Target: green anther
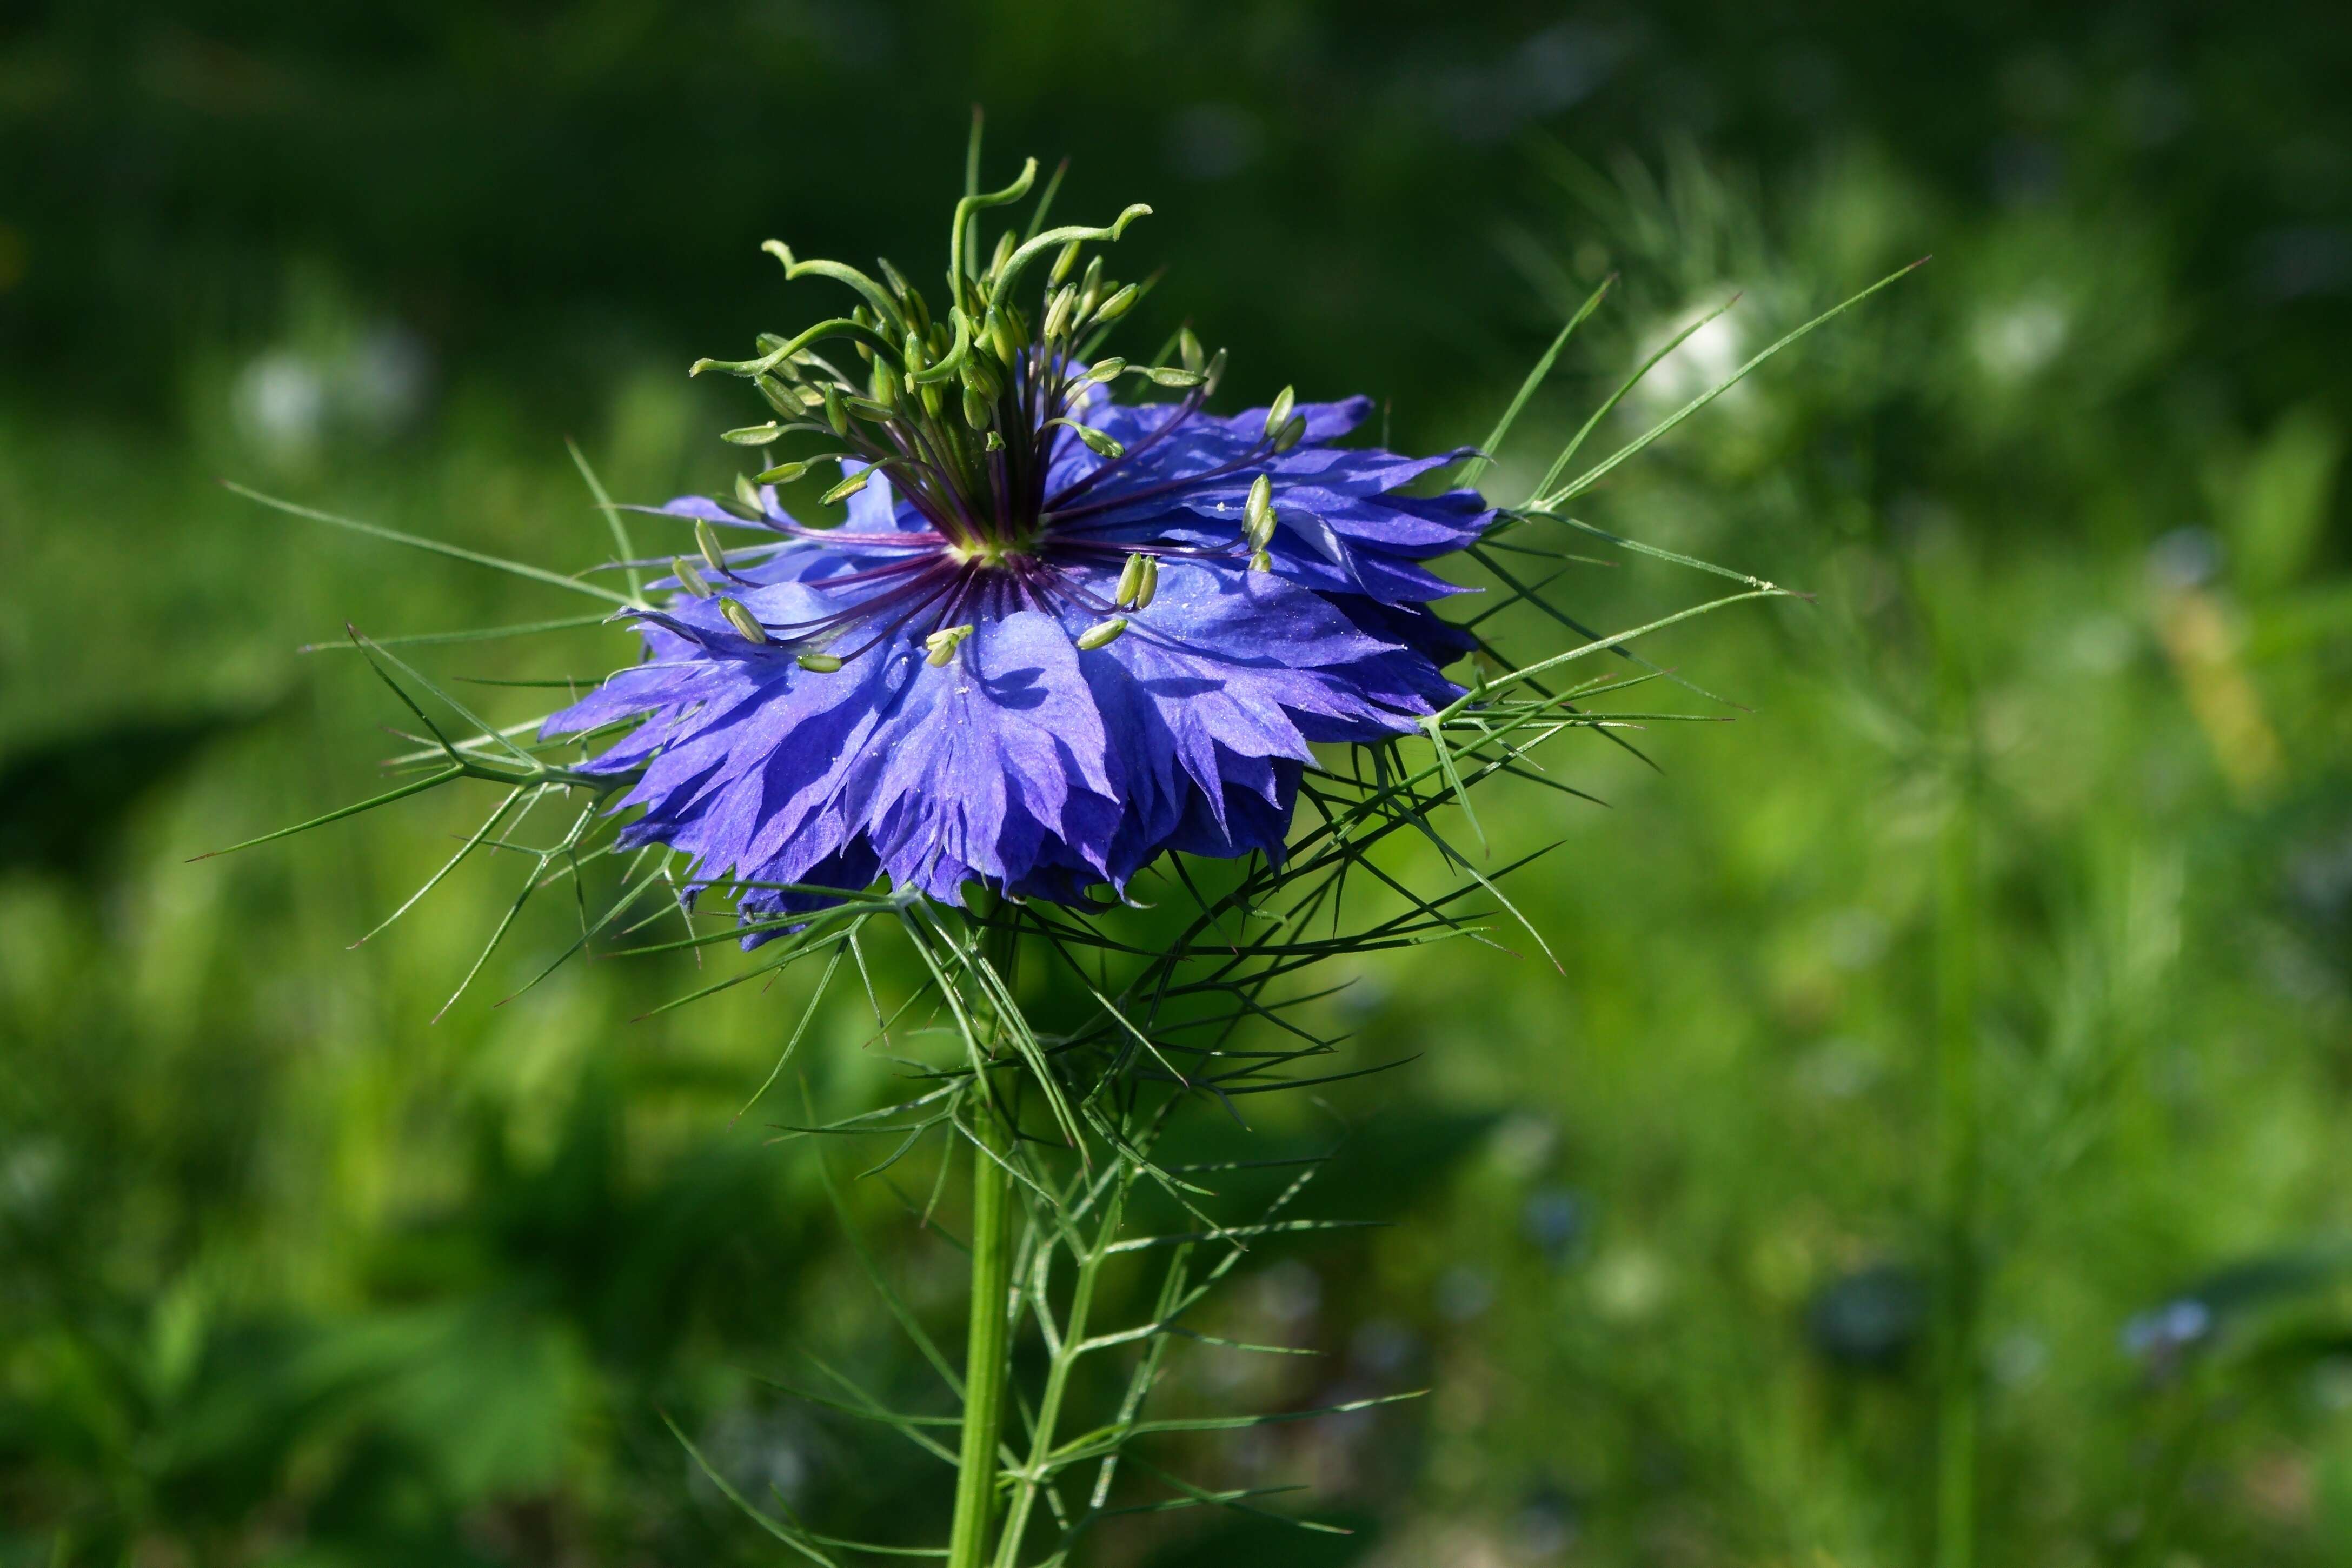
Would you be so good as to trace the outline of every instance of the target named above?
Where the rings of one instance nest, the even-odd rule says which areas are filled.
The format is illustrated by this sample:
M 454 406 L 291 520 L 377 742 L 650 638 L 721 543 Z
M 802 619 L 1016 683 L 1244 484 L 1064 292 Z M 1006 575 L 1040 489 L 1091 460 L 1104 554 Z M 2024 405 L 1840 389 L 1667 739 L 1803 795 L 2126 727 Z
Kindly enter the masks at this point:
M 1188 326 L 1180 330 L 1178 343 L 1180 360 L 1185 369 L 1197 374 L 1202 371 L 1205 363 L 1204 353 L 1198 338 Z
M 962 393 L 962 409 L 966 424 L 976 432 L 990 428 L 991 402 L 972 388 L 967 386 Z
M 1060 284 L 1074 266 L 1080 248 L 1079 241 L 1072 240 L 1066 244 L 1058 254 L 1048 277 L 1048 287 Z
M 824 405 L 827 424 L 837 437 L 846 437 L 849 426 L 848 414 L 840 392 L 835 385 L 828 384 L 824 389 Z
M 1245 519 L 1248 526 L 1254 531 L 1271 517 L 1271 475 L 1261 473 L 1252 482 L 1245 503 Z
M 820 504 L 831 504 L 846 499 L 863 489 L 874 476 L 876 469 L 870 467 L 846 477 L 820 496 Z
M 874 365 L 869 383 L 871 400 L 887 411 L 896 409 L 898 399 L 898 374 L 893 368 L 877 359 Z
M 1013 251 L 1016 243 L 1013 231 L 1009 228 L 1001 235 L 985 274 L 986 279 L 992 284 L 1000 275 Z
M 1150 563 L 1150 558 L 1139 552 L 1132 552 L 1127 558 L 1115 592 L 1115 601 L 1121 605 L 1132 605 L 1141 589 L 1144 571 Z
M 764 521 L 765 516 L 764 510 L 757 504 L 748 503 L 732 495 L 711 498 L 718 506 L 730 514 L 748 521 Z M 739 487 L 744 482 L 739 478 Z
M 1264 424 L 1263 438 L 1273 441 L 1290 420 L 1295 401 L 1295 389 L 1286 385 L 1276 396 L 1270 406 Z
M 693 563 L 682 556 L 673 559 L 673 571 L 680 584 L 696 599 L 709 599 L 712 595 L 712 588 Z
M 943 405 L 943 395 L 939 385 L 933 383 L 923 383 L 919 389 L 919 398 L 927 413 L 934 418 L 938 416 Z
M 1047 423 L 1062 425 L 1072 430 L 1090 450 L 1106 458 L 1116 458 L 1124 455 L 1125 448 L 1121 443 L 1106 433 L 1087 426 L 1065 419 L 1055 419 Z
M 744 514 L 748 521 L 765 518 L 765 499 L 749 479 L 739 472 L 735 478 L 734 493 L 735 500 L 750 511 Z
M 745 640 L 759 645 L 766 645 L 770 640 L 768 633 L 756 618 L 740 601 L 730 598 L 719 600 L 719 610 L 730 625 Z
M 902 355 L 905 370 L 910 376 L 925 368 L 929 362 L 926 345 L 921 335 L 910 330 L 907 334 L 902 344 Z
M 728 430 L 722 434 L 722 439 L 733 444 L 746 446 L 762 446 L 771 444 L 783 433 L 779 424 L 772 423 Z
M 1158 574 L 1157 560 L 1153 557 L 1142 556 L 1130 559 L 1140 559 L 1142 563 L 1140 577 L 1130 601 L 1132 607 L 1138 610 L 1147 608 L 1156 596 Z
M 1172 388 L 1187 389 L 1201 384 L 1204 378 L 1201 372 L 1172 367 L 1160 366 L 1139 369 L 1139 373 L 1157 385 Z
M 771 374 L 761 373 L 753 377 L 754 386 L 775 411 L 789 417 L 796 416 L 805 411 L 801 394 Z
M 1249 559 L 1249 569 L 1254 572 L 1269 572 L 1272 564 L 1270 555 L 1264 547 L 1253 551 Z
M 1019 336 L 1013 326 L 1009 310 L 992 308 L 987 318 L 986 331 L 998 360 L 1009 366 L 1016 361 L 1021 345 Z
M 1125 633 L 1129 626 L 1129 621 L 1124 617 L 1115 616 L 1090 626 L 1076 638 L 1076 646 L 1080 650 L 1090 651 L 1103 647 Z
M 1122 287 L 1103 302 L 1095 313 L 1095 319 L 1101 322 L 1109 322 L 1122 317 L 1139 296 L 1138 285 L 1130 283 Z
M 796 656 L 795 663 L 804 670 L 823 674 L 836 672 L 843 668 L 844 661 L 840 657 L 821 652 L 806 651 Z
M 1071 310 L 1075 302 L 1075 291 L 1066 285 L 1054 295 L 1047 307 L 1043 330 L 1043 337 L 1049 342 L 1061 336 L 1068 322 Z
M 971 623 L 935 631 L 926 637 L 927 663 L 935 668 L 943 667 L 949 662 L 957 648 L 975 629 Z
M 694 522 L 694 534 L 696 542 L 705 562 L 714 573 L 725 574 L 728 570 L 722 547 L 712 527 L 706 520 L 697 519 Z M 739 486 L 743 483 L 739 475 Z M 757 500 L 754 496 L 746 500 Z
M 1226 351 L 1221 348 L 1211 357 L 1203 373 L 1203 383 L 1204 395 L 1213 395 L 1221 380 L 1226 363 Z
M 764 470 L 756 476 L 757 482 L 763 484 L 790 484 L 803 477 L 812 466 L 813 460 L 802 460 L 784 463 Z
M 1300 415 L 1293 417 L 1281 430 L 1275 439 L 1273 450 L 1277 454 L 1285 453 L 1296 447 L 1303 437 L 1307 429 L 1306 416 Z

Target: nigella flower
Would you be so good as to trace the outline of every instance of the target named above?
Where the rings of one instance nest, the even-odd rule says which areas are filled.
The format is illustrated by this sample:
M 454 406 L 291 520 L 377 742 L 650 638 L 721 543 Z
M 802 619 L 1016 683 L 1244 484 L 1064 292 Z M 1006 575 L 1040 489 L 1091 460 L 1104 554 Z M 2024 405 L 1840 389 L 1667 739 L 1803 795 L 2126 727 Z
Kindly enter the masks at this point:
M 1074 904 L 1127 881 L 1161 853 L 1280 858 L 1310 744 L 1393 738 L 1461 693 L 1440 670 L 1471 644 L 1429 607 L 1454 589 L 1423 563 L 1474 542 L 1495 515 L 1472 490 L 1415 497 L 1402 488 L 1465 454 L 1415 458 L 1337 444 L 1366 417 L 1370 400 L 1271 406 L 1224 418 L 1204 410 L 1224 356 L 1207 361 L 1188 331 L 1151 366 L 1099 355 L 1102 336 L 1137 296 L 1076 258 L 1147 209 L 1131 208 L 1110 228 L 1057 228 L 1023 242 L 1010 234 L 977 265 L 977 213 L 1026 194 L 1034 164 L 1010 188 L 959 205 L 943 318 L 885 262 L 885 281 L 771 244 L 792 278 L 815 272 L 857 289 L 856 310 L 719 368 L 753 380 L 779 418 L 729 438 L 762 446 L 797 433 L 837 441 L 846 521 L 812 527 L 782 510 L 772 482 L 799 478 L 818 458 L 777 465 L 723 500 L 687 497 L 662 510 L 694 521 L 703 562 L 677 561 L 662 607 L 635 611 L 647 658 L 549 721 L 550 734 L 635 723 L 587 767 L 639 775 L 621 804 L 639 810 L 625 837 L 687 853 L 697 883 L 734 883 L 746 920 L 803 911 L 880 879 L 960 904 L 972 887 Z M 1174 401 L 1118 402 L 1108 389 L 1122 375 L 1182 393 Z M 1034 328 L 1014 301 L 1016 285 L 1037 264 L 1048 271 Z M 728 549 L 719 529 L 753 536 Z

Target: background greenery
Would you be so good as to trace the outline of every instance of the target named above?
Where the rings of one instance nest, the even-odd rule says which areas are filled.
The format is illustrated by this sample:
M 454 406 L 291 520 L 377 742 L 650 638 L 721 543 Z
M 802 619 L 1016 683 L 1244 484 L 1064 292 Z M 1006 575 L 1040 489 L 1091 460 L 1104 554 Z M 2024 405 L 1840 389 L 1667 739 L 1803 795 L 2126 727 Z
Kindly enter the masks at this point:
M 1181 1398 L 1269 1409 L 1430 1385 L 1425 1402 L 1171 1451 L 1221 1485 L 1299 1481 L 1351 1537 L 1161 1515 L 1093 1542 L 1100 1563 L 1864 1564 L 1968 1561 L 1936 1436 L 1977 1426 L 1973 1554 L 1990 1563 L 2320 1563 L 2352 1556 L 2352 579 L 2339 462 L 2352 405 L 2352 36 L 2337 7 L 1252 5 L 398 4 L 362 7 L 77 0 L 0 26 L 0 1561 L 61 1563 L 752 1563 L 776 1554 L 684 1462 L 665 1411 L 730 1475 L 841 1528 L 925 1525 L 944 1474 L 778 1391 L 822 1356 L 886 1387 L 920 1385 L 853 1265 L 782 1098 L 738 1117 L 797 1012 L 792 985 L 628 1023 L 694 981 L 686 963 L 593 962 L 495 1006 L 568 938 L 552 914 L 434 1021 L 513 884 L 479 867 L 352 953 L 472 820 L 439 798 L 226 861 L 186 858 L 364 793 L 393 710 L 354 660 L 299 643 L 564 613 L 528 587 L 311 531 L 219 491 L 216 477 L 529 560 L 589 564 L 602 535 L 562 444 L 573 435 L 625 500 L 721 483 L 740 406 L 681 370 L 802 315 L 756 242 L 930 267 L 970 102 L 986 103 L 997 155 L 1073 153 L 1069 211 L 1154 205 L 1127 246 L 1171 264 L 1142 337 L 1188 317 L 1234 350 L 1234 396 L 1372 391 L 1406 447 L 1476 437 L 1572 300 L 1612 270 L 1623 284 L 1538 406 L 1563 432 L 1660 334 L 1738 289 L 1742 303 L 1661 370 L 1671 391 L 1922 251 L 1936 263 L 1776 364 L 1592 500 L 1590 520 L 1818 594 L 1678 628 L 1654 656 L 1746 706 L 1735 724 L 1640 736 L 1655 771 L 1596 741 L 1556 764 L 1608 808 L 1502 785 L 1481 814 L 1499 853 L 1561 842 L 1518 890 L 1562 964 L 1457 945 L 1365 965 L 1337 1009 L 1380 1074 L 1261 1120 L 1270 1152 L 1345 1143 L 1316 1212 L 1402 1223 L 1257 1258 L 1223 1300 L 1221 1331 L 1328 1352 L 1266 1364 L 1204 1348 L 1177 1364 Z M 919 1310 L 952 1321 L 957 1258 L 872 1181 L 850 1201 Z M 1554 590 L 1588 624 L 1628 624 L 1688 599 L 1693 584 L 1639 559 L 1578 570 Z M 892 1072 L 849 1007 L 826 1016 L 809 1092 L 843 1110 L 888 1094 Z M 619 646 L 587 637 L 444 662 L 461 675 L 593 674 Z M 1492 486 L 1512 496 L 1539 461 L 1534 435 Z

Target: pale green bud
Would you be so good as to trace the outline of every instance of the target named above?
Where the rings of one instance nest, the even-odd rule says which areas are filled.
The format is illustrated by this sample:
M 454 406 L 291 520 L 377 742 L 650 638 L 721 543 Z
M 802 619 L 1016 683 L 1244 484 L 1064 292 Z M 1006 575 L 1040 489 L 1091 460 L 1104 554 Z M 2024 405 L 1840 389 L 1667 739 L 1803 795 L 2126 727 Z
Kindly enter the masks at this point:
M 1129 621 L 1124 617 L 1115 616 L 1094 625 L 1079 635 L 1076 641 L 1079 650 L 1090 651 L 1101 648 L 1123 635 L 1129 627 Z
M 1097 455 L 1108 458 L 1117 458 L 1124 454 L 1125 449 L 1122 444 L 1106 433 L 1087 426 L 1071 423 L 1067 426 L 1076 434 L 1083 443 Z
M 752 614 L 738 600 L 728 598 L 719 601 L 719 610 L 733 628 L 747 641 L 760 645 L 768 644 L 770 638 L 765 629 Z
M 986 330 L 998 359 L 1009 367 L 1016 362 L 1021 344 L 1019 336 L 1013 324 L 1010 311 L 1003 309 L 992 309 L 987 318 Z
M 865 489 L 877 470 L 870 467 L 848 476 L 824 492 L 820 498 L 820 504 L 831 504 L 845 500 Z
M 1131 552 L 1127 559 L 1114 596 L 1118 604 L 1138 609 L 1147 606 L 1156 594 L 1157 566 L 1155 558 L 1141 552 Z
M 1274 440 L 1290 420 L 1295 401 L 1294 388 L 1286 386 L 1276 396 L 1270 406 L 1264 424 L 1263 439 Z
M 755 386 L 773 409 L 789 417 L 797 416 L 804 411 L 803 395 L 772 374 L 762 373 L 753 377 Z
M 1113 321 L 1125 314 L 1139 296 L 1138 286 L 1131 283 L 1124 286 L 1102 302 L 1094 318 L 1100 322 Z
M 694 523 L 694 534 L 696 542 L 704 560 L 714 573 L 724 574 L 728 571 L 722 548 L 714 529 L 706 520 L 697 519 Z M 751 488 L 739 476 L 739 485 L 743 489 Z M 744 498 L 750 502 L 757 500 L 755 496 Z
M 934 631 L 926 639 L 927 663 L 935 668 L 944 667 L 953 656 L 956 649 L 976 629 L 970 624 Z

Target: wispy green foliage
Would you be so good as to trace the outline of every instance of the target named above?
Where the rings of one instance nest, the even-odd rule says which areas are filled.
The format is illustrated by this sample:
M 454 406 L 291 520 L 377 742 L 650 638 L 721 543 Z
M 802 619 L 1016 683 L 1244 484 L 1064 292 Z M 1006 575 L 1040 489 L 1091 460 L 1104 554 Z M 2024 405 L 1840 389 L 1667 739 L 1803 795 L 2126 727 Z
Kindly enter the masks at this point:
M 1281 864 L 1167 861 L 1146 877 L 1182 919 L 1172 933 L 1140 910 L 983 901 L 972 910 L 946 910 L 906 890 L 867 889 L 810 913 L 730 921 L 722 906 L 745 882 L 681 889 L 687 868 L 661 847 L 624 847 L 612 802 L 634 782 L 564 765 L 583 742 L 539 742 L 541 718 L 494 724 L 376 639 L 351 638 L 425 734 L 394 766 L 430 769 L 410 784 L 307 827 L 469 777 L 507 787 L 492 814 L 383 924 L 398 921 L 472 855 L 495 852 L 524 862 L 513 900 L 443 1008 L 462 997 L 534 897 L 561 890 L 578 906 L 578 936 L 554 962 L 605 945 L 651 894 L 650 918 L 676 917 L 677 934 L 635 949 L 674 952 L 759 938 L 758 959 L 695 990 L 681 1003 L 822 958 L 822 974 L 754 1104 L 786 1069 L 862 942 L 893 937 L 916 962 L 918 983 L 889 1010 L 867 989 L 874 1037 L 886 1039 L 910 1014 L 945 1026 L 950 1051 L 905 1064 L 914 1092 L 896 1105 L 788 1129 L 786 1138 L 889 1139 L 873 1177 L 912 1159 L 971 1163 L 986 1197 L 975 1224 L 1009 1201 L 1018 1215 L 1003 1320 L 994 1318 L 999 1242 L 976 1250 L 973 1363 L 961 1379 L 851 1232 L 851 1244 L 892 1316 L 965 1408 L 964 1487 L 950 1561 L 1060 1564 L 1099 1521 L 1139 1508 L 1256 1509 L 1251 1496 L 1199 1486 L 1128 1453 L 1155 1438 L 1368 1409 L 1408 1395 L 1382 1395 L 1274 1415 L 1153 1416 L 1147 1410 L 1170 1342 L 1207 1336 L 1186 1320 L 1242 1258 L 1271 1239 L 1345 1228 L 1349 1222 L 1289 1214 L 1316 1174 L 1309 1164 L 1260 1212 L 1233 1216 L 1210 1172 L 1171 1170 L 1159 1153 L 1171 1123 L 1182 1114 L 1240 1118 L 1246 1096 L 1307 1090 L 1391 1065 L 1341 1061 L 1339 1040 L 1301 1020 L 1320 965 L 1436 942 L 1497 942 L 1500 921 L 1558 965 L 1547 939 L 1500 885 L 1538 854 L 1495 867 L 1470 792 L 1501 775 L 1542 776 L 1550 743 L 1572 731 L 1629 729 L 1699 716 L 1609 706 L 1655 673 L 1558 682 L 1568 667 L 1724 607 L 1787 594 L 1772 584 L 1660 550 L 1664 557 L 1737 579 L 1744 588 L 1601 637 L 1586 633 L 1483 551 L 1494 584 L 1481 622 L 1527 605 L 1547 641 L 1570 630 L 1578 646 L 1514 658 L 1480 632 L 1481 668 L 1469 691 L 1423 724 L 1426 743 L 1334 750 L 1301 785 L 1307 813 Z M 1661 356 L 1654 356 L 1569 443 L 1523 506 L 1507 510 L 1492 542 L 1561 521 L 1556 510 L 1842 307 L 1790 334 L 1562 488 L 1554 484 L 1591 433 Z M 633 546 L 605 489 L 575 446 L 571 455 L 612 530 L 630 593 L 280 501 L 280 510 L 551 585 L 635 604 Z M 1042 1382 L 986 1479 L 971 1434 L 994 1432 L 1003 1333 L 1034 1335 L 1046 1356 Z M 825 1537 L 743 1496 L 687 1444 L 726 1498 L 811 1562 L 911 1550 Z M 1146 1320 L 1114 1329 L 1094 1320 L 1102 1274 L 1129 1258 L 1159 1273 Z M 1486 450 L 1500 452 L 1572 332 L 1600 305 L 1606 288 L 1586 300 L 1499 418 Z M 1066 1016 L 1051 1029 L 1034 1022 L 1014 986 L 1024 951 L 1044 963 Z M 1129 1363 L 1106 1407 L 1084 1417 L 1072 1403 L 1092 1357 Z M 940 1456 L 922 1422 L 845 1383 L 849 1405 Z M 1391 839 L 1428 844 L 1449 879 L 1418 889 L 1392 866 Z M 1045 247 L 1114 231 L 1052 229 L 1011 252 L 1007 276 Z M 1002 1489 L 1007 1511 L 991 1531 L 984 1499 Z M 820 1157 L 826 1189 L 845 1226 L 851 1220 Z M 971 208 L 1024 194 L 1020 188 L 966 199 Z M 1287 1346 L 1222 1343 L 1244 1352 L 1283 1354 Z M 1149 1193 L 1160 1219 L 1139 1223 Z

